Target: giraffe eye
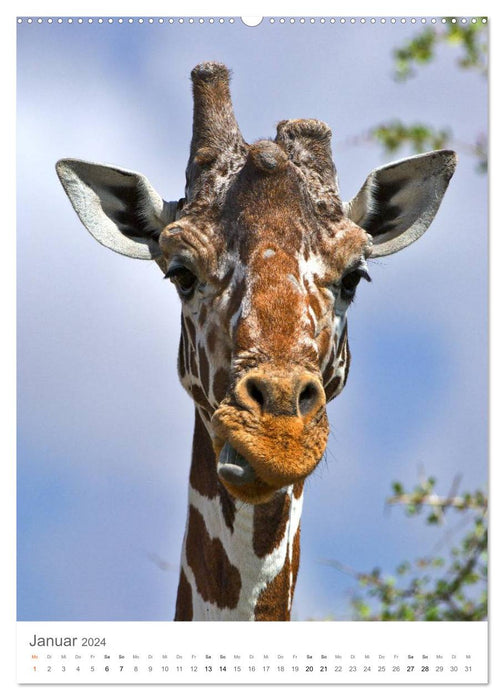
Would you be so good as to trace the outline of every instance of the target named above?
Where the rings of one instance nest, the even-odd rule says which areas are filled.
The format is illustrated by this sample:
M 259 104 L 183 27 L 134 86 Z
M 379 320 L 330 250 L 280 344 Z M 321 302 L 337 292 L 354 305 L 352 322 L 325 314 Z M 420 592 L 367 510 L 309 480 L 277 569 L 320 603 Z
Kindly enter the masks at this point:
M 186 267 L 182 265 L 176 265 L 169 269 L 165 276 L 167 278 L 171 280 L 176 286 L 180 294 L 184 297 L 189 297 L 194 291 L 197 281 L 196 275 Z
M 341 294 L 342 298 L 348 301 L 352 301 L 355 295 L 356 289 L 361 279 L 364 278 L 368 281 L 372 281 L 366 269 L 362 268 L 358 268 L 349 272 L 342 278 L 341 285 Z

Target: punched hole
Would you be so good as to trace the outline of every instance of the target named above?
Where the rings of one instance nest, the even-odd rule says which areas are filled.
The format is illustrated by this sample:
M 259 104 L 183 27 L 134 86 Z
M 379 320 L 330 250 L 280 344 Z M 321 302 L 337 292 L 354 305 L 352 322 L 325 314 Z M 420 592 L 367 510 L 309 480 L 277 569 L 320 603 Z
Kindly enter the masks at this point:
M 262 21 L 264 17 L 251 16 L 247 16 L 245 17 L 241 17 L 241 20 L 246 26 L 251 27 L 255 27 L 259 25 Z

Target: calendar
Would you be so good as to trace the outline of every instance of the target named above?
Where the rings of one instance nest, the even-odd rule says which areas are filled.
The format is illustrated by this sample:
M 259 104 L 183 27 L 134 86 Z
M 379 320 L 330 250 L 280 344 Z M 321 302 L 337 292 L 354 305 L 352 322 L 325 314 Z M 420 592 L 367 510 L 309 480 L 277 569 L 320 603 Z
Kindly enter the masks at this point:
M 18 682 L 25 684 L 56 683 L 218 683 L 375 684 L 379 683 L 418 684 L 487 684 L 487 624 L 433 623 L 294 623 L 286 634 L 285 625 L 273 622 L 266 626 L 235 623 L 230 632 L 228 623 L 192 624 L 126 623 L 20 623 L 18 631 Z
M 387 14 L 369 15 L 178 16 L 132 14 L 17 17 L 18 210 L 17 677 L 19 684 L 367 684 L 482 685 L 488 683 L 487 549 L 488 496 L 488 244 L 487 225 L 488 17 Z

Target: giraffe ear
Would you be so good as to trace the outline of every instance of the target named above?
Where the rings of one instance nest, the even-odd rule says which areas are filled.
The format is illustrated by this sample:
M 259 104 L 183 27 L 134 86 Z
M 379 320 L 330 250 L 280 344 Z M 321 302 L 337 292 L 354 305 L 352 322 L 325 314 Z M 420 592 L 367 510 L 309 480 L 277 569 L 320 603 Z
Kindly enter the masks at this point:
M 373 236 L 373 249 L 370 257 L 379 257 L 394 253 L 411 244 L 425 232 L 434 218 L 456 166 L 457 156 L 452 150 L 440 150 L 430 152 L 388 164 L 371 172 L 357 195 L 348 203 L 344 204 L 344 214 Z
M 143 259 L 153 259 L 159 257 L 161 253 L 158 242 L 159 234 L 166 225 L 175 219 L 177 202 L 164 202 L 143 175 L 114 167 L 73 159 L 59 160 L 56 166 L 57 174 L 75 210 L 83 224 L 97 241 L 114 251 L 129 257 Z

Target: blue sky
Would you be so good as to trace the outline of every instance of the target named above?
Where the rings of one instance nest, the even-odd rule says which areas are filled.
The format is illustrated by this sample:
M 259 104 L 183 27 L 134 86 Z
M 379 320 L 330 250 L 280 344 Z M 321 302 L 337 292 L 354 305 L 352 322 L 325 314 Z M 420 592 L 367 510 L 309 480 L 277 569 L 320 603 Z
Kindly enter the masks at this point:
M 233 25 L 76 25 L 22 25 L 18 26 L 18 619 L 172 619 L 182 540 L 194 408 L 176 379 L 180 302 L 153 263 L 125 259 L 99 246 L 79 223 L 56 177 L 53 163 L 65 155 L 110 163 L 143 172 L 166 200 L 182 197 L 191 126 L 190 69 L 201 60 L 221 60 L 233 69 L 232 95 L 238 120 L 247 141 L 273 136 L 279 119 L 313 117 L 327 121 L 333 130 L 333 152 L 344 200 L 353 197 L 371 169 L 390 160 L 377 145 L 351 141 L 377 123 L 397 118 L 451 127 L 459 142 L 473 142 L 486 128 L 486 85 L 478 75 L 456 69 L 456 51 L 443 48 L 434 64 L 422 68 L 415 79 L 401 85 L 392 80 L 392 49 L 418 31 L 418 25 L 263 24 L 251 30 L 238 21 Z M 361 572 L 378 565 L 390 572 L 398 562 L 431 552 L 442 535 L 384 505 L 394 479 L 414 486 L 421 468 L 438 477 L 439 493 L 447 493 L 454 477 L 461 474 L 463 490 L 487 485 L 487 198 L 485 178 L 475 172 L 475 162 L 461 149 L 459 166 L 432 227 L 415 246 L 371 264 L 372 284 L 361 287 L 348 317 L 352 366 L 346 391 L 329 406 L 331 434 L 327 456 L 307 484 L 302 526 L 302 555 L 293 614 L 299 619 L 348 616 L 351 579 L 322 562 L 333 558 Z

